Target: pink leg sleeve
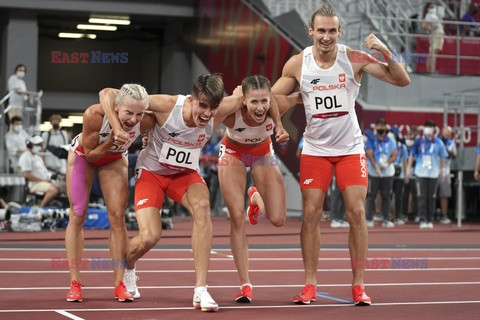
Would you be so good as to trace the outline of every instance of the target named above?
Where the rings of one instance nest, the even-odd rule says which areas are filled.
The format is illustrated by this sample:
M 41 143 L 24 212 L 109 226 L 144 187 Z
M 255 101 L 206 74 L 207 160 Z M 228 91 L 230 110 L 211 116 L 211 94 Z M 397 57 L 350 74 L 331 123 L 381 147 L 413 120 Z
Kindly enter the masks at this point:
M 72 194 L 73 208 L 76 216 L 83 216 L 85 209 L 88 200 L 87 195 L 86 184 L 85 186 L 86 174 L 87 160 L 81 156 L 75 155 L 75 158 L 71 178 L 72 187 L 71 185 Z

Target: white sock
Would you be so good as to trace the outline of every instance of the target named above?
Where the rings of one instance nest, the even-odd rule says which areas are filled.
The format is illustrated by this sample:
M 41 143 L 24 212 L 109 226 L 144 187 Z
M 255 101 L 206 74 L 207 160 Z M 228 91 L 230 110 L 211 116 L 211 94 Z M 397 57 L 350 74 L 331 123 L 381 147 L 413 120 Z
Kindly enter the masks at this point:
M 135 275 L 135 269 L 126 269 L 125 272 L 125 276 L 130 275 Z
M 241 285 L 241 287 L 245 286 L 249 286 L 250 288 L 254 288 L 253 287 L 251 283 L 245 283 Z
M 194 292 L 195 294 L 199 294 L 200 292 L 207 291 L 207 286 L 197 286 L 196 288 L 195 286 Z

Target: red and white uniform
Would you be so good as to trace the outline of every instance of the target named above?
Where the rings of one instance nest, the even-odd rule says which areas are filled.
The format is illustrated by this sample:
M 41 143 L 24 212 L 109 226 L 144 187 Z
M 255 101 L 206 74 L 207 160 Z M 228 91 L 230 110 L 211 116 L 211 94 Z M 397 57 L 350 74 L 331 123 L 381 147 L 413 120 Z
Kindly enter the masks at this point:
M 140 123 L 138 123 L 128 132 L 129 138 L 128 142 L 122 145 L 112 144 L 108 151 L 112 153 L 124 153 L 125 156 L 128 152 L 128 149 L 140 134 Z M 101 128 L 99 131 L 99 137 L 98 144 L 101 144 L 110 138 L 111 126 L 106 116 L 104 115 Z M 83 157 L 85 156 L 83 148 L 79 143 L 80 133 L 72 141 L 70 147 L 76 154 Z
M 204 128 L 196 127 L 188 127 L 184 121 L 182 112 L 184 103 L 187 96 L 179 95 L 175 105 L 166 121 L 161 127 L 157 124 L 150 132 L 148 145 L 140 154 L 137 160 L 137 164 L 136 169 L 145 169 L 153 173 L 161 175 L 172 175 L 191 170 L 199 171 L 199 159 L 202 148 L 212 135 L 214 118 L 213 117 Z
M 306 120 L 305 139 L 302 154 L 317 156 L 338 156 L 356 154 L 365 154 L 361 130 L 359 126 L 355 110 L 355 100 L 358 95 L 360 84 L 355 81 L 353 69 L 347 54 L 345 45 L 338 44 L 338 51 L 336 60 L 333 66 L 328 69 L 321 69 L 315 61 L 311 47 L 307 47 L 303 52 L 303 60 L 300 85 L 300 89 L 305 108 Z
M 241 144 L 257 144 L 265 140 L 271 136 L 273 132 L 274 126 L 273 121 L 271 117 L 267 116 L 265 122 L 259 126 L 252 127 L 248 125 L 244 122 L 242 114 L 242 110 L 241 109 L 235 112 L 235 122 L 233 128 L 227 127 L 226 132 L 230 139 Z

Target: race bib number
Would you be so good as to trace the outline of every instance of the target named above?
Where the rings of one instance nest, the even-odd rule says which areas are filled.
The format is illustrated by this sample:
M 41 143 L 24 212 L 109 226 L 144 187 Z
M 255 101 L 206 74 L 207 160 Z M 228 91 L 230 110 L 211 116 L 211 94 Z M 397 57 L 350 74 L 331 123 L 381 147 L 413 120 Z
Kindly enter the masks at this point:
M 199 164 L 200 149 L 190 149 L 186 148 L 176 145 L 170 144 L 165 142 L 162 147 L 159 157 L 159 162 L 168 166 L 192 169 L 197 171 Z
M 309 98 L 310 108 L 314 117 L 318 118 L 322 118 L 339 117 L 345 115 L 349 113 L 349 108 L 348 103 L 347 94 L 345 90 L 337 90 L 333 91 L 329 91 L 315 92 L 309 94 Z

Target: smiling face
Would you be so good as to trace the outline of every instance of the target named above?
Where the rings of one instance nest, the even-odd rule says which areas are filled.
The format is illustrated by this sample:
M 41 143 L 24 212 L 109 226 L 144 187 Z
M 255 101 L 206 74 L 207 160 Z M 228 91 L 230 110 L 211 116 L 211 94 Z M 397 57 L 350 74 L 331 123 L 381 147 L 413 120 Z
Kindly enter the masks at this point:
M 218 109 L 218 105 L 212 105 L 205 95 L 201 94 L 199 98 L 191 96 L 192 102 L 191 120 L 193 120 L 195 126 L 202 128 L 206 126 L 212 117 L 214 117 Z
M 243 101 L 246 107 L 248 118 L 252 120 L 257 124 L 261 124 L 265 121 L 268 110 L 270 106 L 270 92 L 268 88 L 263 88 L 259 89 L 251 89 L 246 92 Z
M 138 124 L 143 119 L 145 112 L 147 108 L 147 100 L 136 100 L 126 95 L 121 104 L 115 101 L 115 111 L 118 112 L 119 119 L 122 124 L 123 129 L 128 132 L 132 130 L 134 126 Z
M 337 38 L 341 36 L 341 30 L 339 20 L 337 16 L 326 16 L 316 15 L 311 26 L 309 28 L 309 35 L 313 38 L 314 48 L 318 50 L 322 53 L 330 53 L 336 49 Z

